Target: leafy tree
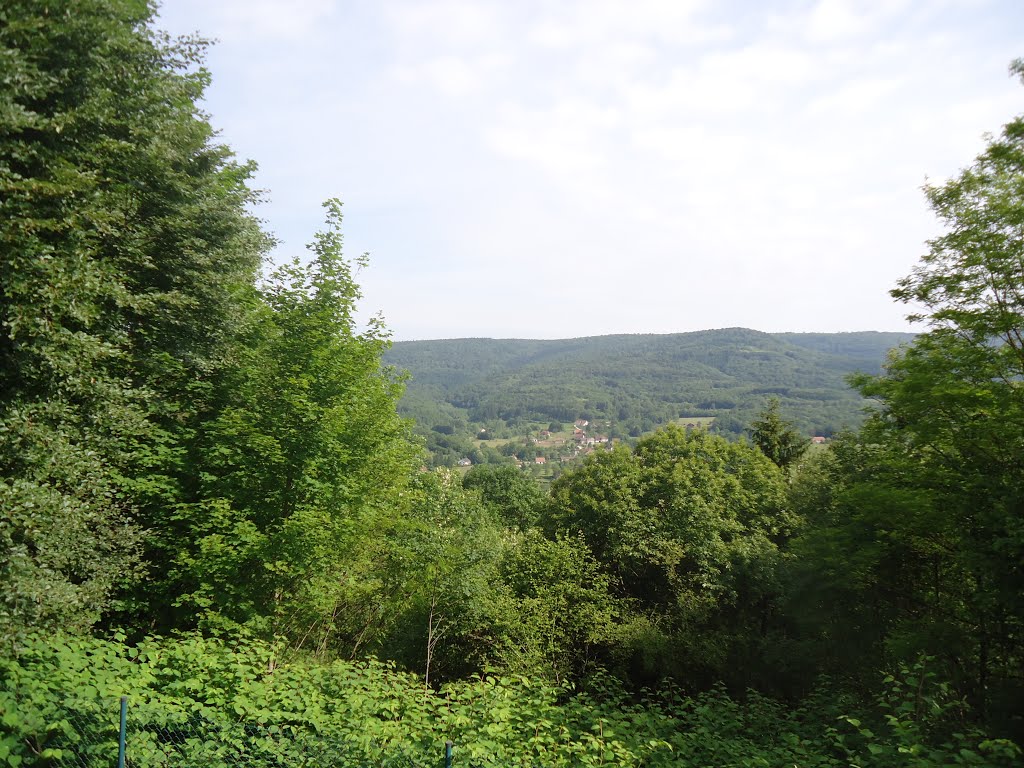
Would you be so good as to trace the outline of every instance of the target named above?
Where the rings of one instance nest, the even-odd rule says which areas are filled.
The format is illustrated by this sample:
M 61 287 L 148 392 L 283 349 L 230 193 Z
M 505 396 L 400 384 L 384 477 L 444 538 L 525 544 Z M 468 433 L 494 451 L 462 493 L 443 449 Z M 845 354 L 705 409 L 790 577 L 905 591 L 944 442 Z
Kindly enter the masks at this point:
M 491 465 L 473 467 L 463 478 L 463 488 L 478 490 L 485 505 L 507 526 L 525 530 L 536 524 L 544 501 L 544 495 L 532 478 L 517 467 L 510 465 Z
M 864 691 L 875 685 L 877 672 L 896 658 L 912 660 L 921 652 L 943 654 L 961 646 L 955 608 L 970 589 L 961 571 L 951 568 L 946 554 L 958 537 L 935 494 L 905 481 L 919 472 L 914 460 L 903 455 L 902 448 L 863 434 L 840 436 L 828 449 L 799 466 L 790 489 L 793 507 L 806 522 L 791 544 L 787 570 L 786 613 L 793 622 L 793 631 L 787 632 L 785 649 L 802 663 L 795 665 L 785 658 L 778 659 L 787 675 L 808 685 L 821 672 L 854 682 Z
M 466 492 L 455 469 L 442 468 L 418 474 L 412 481 L 402 517 L 393 525 L 388 544 L 388 579 L 391 585 L 386 591 L 399 596 L 394 606 L 397 615 L 391 623 L 391 634 L 385 638 L 380 650 L 422 674 L 425 684 L 479 672 L 499 658 L 497 648 L 502 627 L 509 625 L 506 591 L 497 571 L 506 545 L 499 519 L 488 512 L 476 494 Z
M 340 203 L 329 202 L 326 228 L 311 245 L 312 259 L 304 265 L 297 260 L 275 272 L 260 293 L 262 301 L 248 347 L 241 352 L 233 376 L 233 395 L 218 415 L 204 426 L 195 459 L 200 472 L 199 498 L 177 508 L 175 527 L 162 532 L 175 563 L 166 583 L 169 592 L 183 593 L 181 624 L 196 607 L 215 618 L 251 624 L 259 630 L 286 636 L 298 643 L 313 635 L 323 647 L 336 632 L 347 643 L 343 618 L 353 612 L 350 602 L 360 595 L 359 574 L 373 564 L 365 561 L 375 548 L 366 544 L 397 506 L 397 495 L 413 464 L 412 445 L 394 407 L 401 385 L 379 361 L 388 338 L 378 322 L 357 333 L 354 311 L 359 292 L 353 280 L 353 265 L 342 256 Z
M 506 669 L 537 675 L 545 672 L 557 681 L 583 679 L 608 661 L 621 623 L 628 619 L 628 606 L 613 596 L 611 581 L 582 540 L 569 538 L 547 539 L 535 528 L 515 539 L 506 551 L 501 564 L 501 575 L 510 592 L 511 620 L 500 638 L 500 661 Z
M 200 41 L 169 41 L 148 31 L 151 8 L 145 3 L 93 0 L 74 3 L 14 0 L 4 4 L 0 43 L 4 87 L 0 96 L 0 247 L 5 255 L 0 277 L 0 505 L 6 513 L 0 527 L 0 569 L 5 587 L 0 610 L 0 634 L 26 625 L 88 627 L 111 605 L 112 595 L 140 574 L 140 525 L 149 526 L 179 496 L 190 435 L 210 404 L 211 385 L 228 351 L 241 300 L 260 262 L 266 240 L 244 208 L 254 198 L 246 183 L 251 167 L 236 164 L 196 108 L 207 76 L 195 67 L 204 46 Z
M 810 527 L 800 547 L 811 547 L 819 567 L 806 576 L 826 589 L 812 602 L 857 605 L 860 618 L 836 623 L 828 635 L 838 636 L 856 623 L 874 636 L 871 646 L 886 659 L 907 660 L 923 650 L 936 656 L 982 714 L 1004 718 L 1024 708 L 1024 686 L 1018 673 L 1024 663 L 1024 539 L 1020 456 L 1024 454 L 1024 271 L 1021 264 L 1024 241 L 1024 117 L 1016 117 L 994 136 L 973 164 L 945 184 L 926 189 L 928 200 L 947 230 L 932 241 L 919 266 L 892 291 L 893 297 L 921 308 L 912 318 L 925 321 L 930 329 L 892 357 L 883 376 L 855 378 L 862 392 L 877 399 L 881 406 L 855 442 L 843 448 L 833 474 L 836 488 L 825 519 Z M 1024 63 L 1017 61 L 1012 71 L 1024 77 Z
M 787 469 L 803 456 L 810 444 L 809 440 L 798 433 L 789 422 L 783 420 L 779 413 L 780 405 L 778 398 L 771 397 L 765 408 L 751 425 L 751 437 L 755 445 L 780 468 Z
M 692 683 L 706 685 L 724 676 L 741 685 L 749 685 L 775 594 L 778 544 L 789 535 L 795 521 L 786 509 L 782 473 L 754 447 L 696 431 L 671 426 L 640 441 L 633 452 L 624 447 L 592 455 L 581 468 L 567 473 L 553 484 L 547 526 L 551 532 L 580 536 L 616 583 L 619 596 L 630 600 L 649 620 L 647 632 L 633 622 L 635 634 L 623 644 L 633 646 L 632 674 L 676 675 Z

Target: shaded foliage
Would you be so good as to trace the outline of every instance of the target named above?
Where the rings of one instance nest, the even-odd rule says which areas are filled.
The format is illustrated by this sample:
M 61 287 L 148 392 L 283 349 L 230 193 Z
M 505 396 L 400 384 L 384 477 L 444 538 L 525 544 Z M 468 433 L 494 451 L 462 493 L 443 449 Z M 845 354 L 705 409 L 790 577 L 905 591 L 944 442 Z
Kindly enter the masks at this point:
M 750 432 L 753 443 L 770 459 L 783 470 L 789 468 L 805 454 L 810 442 L 807 438 L 800 435 L 788 421 L 783 420 L 779 412 L 780 406 L 778 398 L 769 398 L 767 406 L 752 423 Z
M 796 546 L 797 614 L 816 628 L 820 642 L 816 644 L 835 666 L 862 669 L 908 659 L 923 650 L 940 660 L 944 674 L 984 717 L 1019 736 L 1024 730 L 1019 714 L 1024 708 L 1024 582 L 1019 563 L 1024 562 L 1024 538 L 1020 458 L 1024 453 L 1024 397 L 1022 393 L 1024 316 L 1021 224 L 1024 220 L 1024 117 L 1006 124 L 971 166 L 943 185 L 926 189 L 930 204 L 947 231 L 932 241 L 919 266 L 892 291 L 895 298 L 922 308 L 914 317 L 927 323 L 929 330 L 890 359 L 883 376 L 855 379 L 863 394 L 877 399 L 880 407 L 862 431 L 837 445 L 829 462 L 810 483 L 819 502 L 807 512 L 811 525 Z M 1016 62 L 1013 72 L 1024 75 L 1024 64 Z

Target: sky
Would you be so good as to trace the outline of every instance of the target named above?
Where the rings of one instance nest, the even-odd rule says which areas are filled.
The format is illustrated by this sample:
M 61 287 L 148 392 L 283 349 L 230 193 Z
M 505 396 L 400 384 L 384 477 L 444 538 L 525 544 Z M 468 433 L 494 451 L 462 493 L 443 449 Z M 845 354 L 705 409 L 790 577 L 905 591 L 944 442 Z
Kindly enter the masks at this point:
M 1024 55 L 1024 1 L 1004 0 L 164 0 L 155 26 L 176 35 L 196 32 L 216 41 L 206 59 L 213 79 L 203 106 L 224 142 L 259 166 L 254 182 L 267 196 L 256 212 L 279 241 L 274 259 L 300 255 L 323 221 L 323 200 L 343 200 L 346 254 L 370 253 L 370 266 L 359 273 L 364 317 L 380 313 L 396 340 L 469 337 L 562 338 L 620 333 L 673 333 L 731 326 L 774 332 L 908 330 L 907 309 L 887 293 L 915 264 L 941 229 L 921 192 L 970 164 L 991 134 L 1021 110 L 1022 84 L 1008 75 L 1009 61 Z

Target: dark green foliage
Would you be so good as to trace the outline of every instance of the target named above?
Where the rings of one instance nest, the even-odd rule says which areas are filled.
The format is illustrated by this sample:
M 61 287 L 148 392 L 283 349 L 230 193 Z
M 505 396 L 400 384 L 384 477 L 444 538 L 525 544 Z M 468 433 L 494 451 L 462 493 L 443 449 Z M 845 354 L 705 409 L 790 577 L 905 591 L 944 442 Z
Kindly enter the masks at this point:
M 819 634 L 817 646 L 835 666 L 858 671 L 913 658 L 922 651 L 935 657 L 945 676 L 975 705 L 976 711 L 1010 733 L 1024 734 L 1024 683 L 1019 672 L 1024 666 L 1024 505 L 1020 458 L 1024 453 L 1024 352 L 1024 316 L 1021 225 L 1024 220 L 1024 117 L 1011 121 L 969 168 L 942 186 L 926 190 L 933 209 L 946 226 L 946 233 L 933 240 L 919 267 L 892 294 L 919 307 L 930 329 L 889 361 L 883 376 L 856 378 L 860 390 L 879 401 L 880 408 L 859 435 L 843 440 L 809 485 L 816 503 L 804 507 L 810 524 L 795 546 L 796 614 Z
M 358 615 L 366 599 L 365 573 L 376 566 L 366 540 L 390 511 L 412 463 L 412 448 L 393 406 L 401 388 L 380 362 L 387 335 L 376 321 L 363 333 L 355 329 L 353 266 L 341 256 L 340 208 L 330 206 L 327 230 L 312 244 L 313 262 L 282 268 L 261 288 L 256 279 L 267 240 L 245 207 L 256 198 L 245 184 L 252 167 L 235 164 L 196 106 L 208 77 L 199 67 L 203 43 L 165 40 L 147 29 L 149 5 L 91 0 L 70 7 L 62 3 L 8 3 L 0 31 L 5 73 L 17 87 L 3 91 L 8 119 L 0 130 L 0 182 L 3 186 L 0 364 L 0 569 L 5 587 L 0 610 L 0 635 L 31 626 L 88 628 L 106 612 L 109 622 L 160 629 L 241 622 L 260 632 L 286 634 L 298 644 L 341 636 L 343 647 L 359 631 L 337 617 Z
M 782 419 L 779 413 L 780 405 L 777 398 L 769 398 L 767 406 L 751 424 L 751 439 L 760 450 L 780 468 L 787 469 L 803 456 L 810 444 L 809 440 L 798 433 L 789 422 Z
M 107 606 L 114 590 L 131 582 L 139 571 L 139 526 L 148 524 L 154 506 L 175 499 L 185 442 L 207 404 L 208 383 L 224 356 L 238 296 L 252 280 L 261 257 L 263 237 L 243 206 L 253 198 L 245 184 L 250 168 L 233 163 L 229 150 L 212 142 L 213 131 L 196 110 L 206 76 L 194 68 L 202 43 L 165 41 L 144 28 L 151 9 L 143 3 L 88 0 L 76 3 L 15 1 L 4 5 L 0 36 L 0 71 L 6 84 L 0 96 L 0 247 L 4 262 L 0 278 L 0 501 L 5 514 L 0 531 L 0 570 L 6 587 L 0 612 L 0 634 L 25 626 L 89 626 Z
M 480 491 L 482 502 L 507 526 L 525 530 L 537 523 L 544 498 L 536 483 L 519 468 L 509 465 L 502 466 L 481 466 L 472 468 L 463 478 L 463 487 Z

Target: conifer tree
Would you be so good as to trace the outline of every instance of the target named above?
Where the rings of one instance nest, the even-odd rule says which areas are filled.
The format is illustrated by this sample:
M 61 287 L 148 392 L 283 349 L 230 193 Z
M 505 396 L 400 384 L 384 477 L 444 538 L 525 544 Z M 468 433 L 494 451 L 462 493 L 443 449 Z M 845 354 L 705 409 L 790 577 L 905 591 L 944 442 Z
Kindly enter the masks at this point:
M 790 467 L 803 456 L 811 442 L 799 434 L 790 423 L 784 420 L 779 413 L 780 405 L 778 398 L 770 398 L 765 408 L 752 424 L 751 435 L 753 441 L 764 454 L 783 470 Z

